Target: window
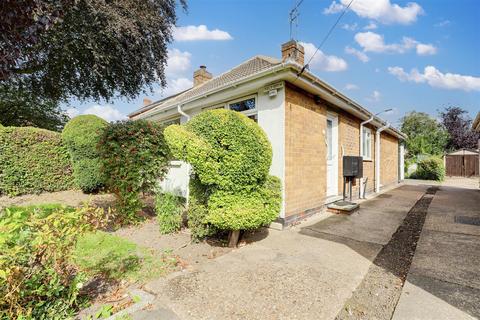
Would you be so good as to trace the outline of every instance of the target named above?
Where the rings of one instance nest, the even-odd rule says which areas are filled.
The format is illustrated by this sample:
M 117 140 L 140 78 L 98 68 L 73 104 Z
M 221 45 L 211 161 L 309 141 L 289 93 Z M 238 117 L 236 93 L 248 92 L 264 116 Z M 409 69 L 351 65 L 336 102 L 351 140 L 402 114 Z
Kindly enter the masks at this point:
M 326 136 L 327 140 L 327 160 L 332 160 L 333 156 L 332 145 L 333 141 L 332 140 L 333 122 L 332 120 L 328 119 L 327 120 L 327 132 Z
M 161 125 L 165 127 L 166 127 L 173 124 L 180 124 L 180 118 L 171 118 L 166 120 L 165 120 L 161 122 Z
M 371 129 L 364 127 L 363 126 L 362 135 L 363 135 L 362 140 L 362 156 L 364 160 L 371 160 L 371 156 L 372 136 Z
M 256 104 L 256 100 L 255 96 L 251 96 L 251 97 L 244 98 L 236 101 L 230 102 L 228 104 L 228 109 L 243 113 L 244 114 L 248 117 L 256 122 L 258 122 L 258 118 Z

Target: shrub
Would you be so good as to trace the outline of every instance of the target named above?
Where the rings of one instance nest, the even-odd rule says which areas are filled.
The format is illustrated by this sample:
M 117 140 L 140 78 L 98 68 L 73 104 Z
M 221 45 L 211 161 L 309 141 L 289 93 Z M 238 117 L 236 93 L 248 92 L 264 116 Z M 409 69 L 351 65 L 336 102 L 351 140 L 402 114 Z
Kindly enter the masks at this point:
M 201 184 L 200 180 L 196 177 L 193 174 L 190 179 L 189 188 L 189 201 L 187 214 L 188 216 L 188 226 L 191 232 L 192 239 L 195 241 L 201 240 L 216 233 L 217 229 L 212 225 L 206 221 L 208 212 L 207 208 L 208 196 L 208 188 Z
M 0 132 L 0 194 L 6 194 L 12 196 L 16 196 L 22 194 L 48 192 L 66 190 L 72 188 L 74 184 L 69 154 L 62 142 L 60 134 L 48 130 L 29 127 L 4 127 Z
M 155 210 L 157 214 L 157 218 L 159 225 L 161 234 L 168 234 L 173 233 L 181 229 L 182 224 L 183 202 L 183 198 L 182 198 L 170 193 L 160 193 L 156 196 L 155 203 Z
M 66 125 L 62 132 L 62 138 L 70 153 L 73 165 L 75 181 L 77 186 L 83 191 L 87 193 L 96 191 L 104 185 L 104 178 L 101 173 L 100 161 L 96 147 L 98 143 L 101 132 L 108 124 L 106 121 L 94 115 L 80 115 L 70 120 Z
M 209 199 L 208 206 L 208 214 L 205 221 L 209 222 L 219 228 L 225 230 L 245 230 L 254 229 L 272 222 L 277 217 L 281 207 L 281 185 L 280 181 L 277 177 L 269 176 L 264 185 L 259 186 L 256 190 L 230 191 L 218 190 L 214 192 Z
M 76 268 L 69 262 L 72 251 L 79 236 L 91 228 L 85 221 L 83 215 L 83 209 L 78 210 L 57 205 L 47 205 L 45 206 L 19 207 L 4 210 L 0 215 L 0 319 L 65 319 L 73 316 L 79 305 L 77 298 L 85 276 L 76 272 Z
M 419 179 L 432 180 L 443 181 L 445 177 L 445 168 L 442 159 L 435 157 L 431 157 L 426 159 L 419 161 L 417 165 L 417 169 L 413 175 L 414 178 Z
M 163 178 L 167 171 L 170 158 L 169 150 L 164 140 L 162 128 L 157 124 L 143 120 L 136 121 L 124 121 L 110 124 L 104 129 L 97 147 L 101 161 L 102 173 L 106 178 L 106 186 L 117 198 L 118 213 L 125 215 L 126 219 L 135 219 L 138 211 L 142 209 L 142 205 L 139 193 L 152 191 L 158 180 Z
M 219 188 L 232 190 L 247 189 L 254 189 L 258 183 L 263 183 L 268 173 L 272 159 L 272 148 L 265 133 L 259 125 L 241 113 L 223 109 L 219 109 L 203 112 L 195 116 L 184 126 L 174 125 L 167 128 L 165 134 L 172 152 L 175 156 L 188 162 L 195 168 L 195 172 L 203 184 L 214 185 Z
M 257 228 L 274 220 L 277 216 L 280 209 L 281 199 L 280 183 L 277 178 L 267 177 L 272 158 L 272 149 L 265 133 L 256 123 L 241 113 L 223 109 L 218 109 L 203 112 L 195 116 L 185 125 L 172 125 L 165 129 L 165 136 L 174 156 L 190 163 L 193 167 L 198 181 L 196 186 L 190 190 L 191 194 L 188 206 L 193 206 L 193 210 L 189 209 L 189 219 L 195 219 L 193 225 L 202 227 L 209 224 L 224 230 L 236 231 Z

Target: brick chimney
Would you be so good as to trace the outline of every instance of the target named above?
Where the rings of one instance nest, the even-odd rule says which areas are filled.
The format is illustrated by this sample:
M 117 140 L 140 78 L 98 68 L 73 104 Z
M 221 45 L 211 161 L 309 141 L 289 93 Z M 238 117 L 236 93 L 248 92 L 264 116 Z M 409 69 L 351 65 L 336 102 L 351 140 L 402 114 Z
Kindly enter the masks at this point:
M 206 66 L 202 65 L 195 71 L 194 72 L 193 77 L 194 87 L 196 87 L 212 79 L 213 77 L 211 73 L 207 71 Z
M 305 51 L 303 46 L 294 40 L 291 40 L 281 45 L 282 59 L 284 61 L 290 59 L 303 66 L 304 64 L 304 55 Z
M 144 98 L 143 101 L 143 106 L 146 106 L 152 103 L 152 100 L 148 98 Z

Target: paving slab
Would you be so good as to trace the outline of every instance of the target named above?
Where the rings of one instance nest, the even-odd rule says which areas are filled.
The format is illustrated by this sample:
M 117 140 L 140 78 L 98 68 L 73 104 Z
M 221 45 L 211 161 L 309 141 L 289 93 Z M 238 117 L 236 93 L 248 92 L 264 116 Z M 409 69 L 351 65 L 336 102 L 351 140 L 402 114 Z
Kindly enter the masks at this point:
M 427 187 L 425 186 L 415 186 L 405 185 L 380 195 L 370 200 L 361 203 L 358 211 L 348 216 L 338 215 L 331 214 L 329 218 L 308 227 L 308 229 L 321 233 L 348 238 L 358 241 L 367 242 L 383 245 L 387 244 L 390 240 L 392 235 L 400 225 L 410 209 L 424 193 Z

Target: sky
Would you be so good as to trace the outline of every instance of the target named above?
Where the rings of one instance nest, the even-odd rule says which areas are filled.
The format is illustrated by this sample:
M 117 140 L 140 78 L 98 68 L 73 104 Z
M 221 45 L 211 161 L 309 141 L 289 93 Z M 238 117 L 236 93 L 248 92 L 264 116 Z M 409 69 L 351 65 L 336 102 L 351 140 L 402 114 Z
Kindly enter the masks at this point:
M 438 111 L 447 106 L 461 106 L 473 119 L 480 108 L 480 3 L 476 0 L 431 0 L 427 1 L 373 0 L 353 0 L 352 4 L 309 65 L 310 71 L 372 112 L 393 109 L 381 116 L 397 127 L 401 118 L 410 111 L 422 111 L 438 118 Z M 188 12 L 178 9 L 178 21 L 174 31 L 174 41 L 170 44 L 167 71 L 168 88 L 155 87 L 154 91 L 139 95 L 137 99 L 129 100 L 121 97 L 108 101 L 78 101 L 73 99 L 63 106 L 70 115 L 92 113 L 111 121 L 124 119 L 126 115 L 140 107 L 145 97 L 156 100 L 192 86 L 192 73 L 201 65 L 206 65 L 208 70 L 215 76 L 232 68 L 253 56 L 261 54 L 281 58 L 280 45 L 290 39 L 289 12 L 295 4 L 295 0 L 188 0 Z M 298 9 L 299 15 L 294 32 L 295 39 L 304 44 L 307 61 L 351 0 L 303 0 Z

